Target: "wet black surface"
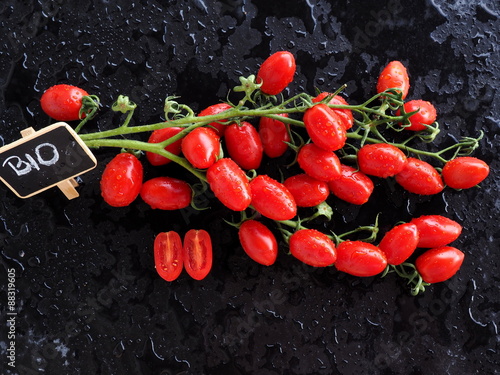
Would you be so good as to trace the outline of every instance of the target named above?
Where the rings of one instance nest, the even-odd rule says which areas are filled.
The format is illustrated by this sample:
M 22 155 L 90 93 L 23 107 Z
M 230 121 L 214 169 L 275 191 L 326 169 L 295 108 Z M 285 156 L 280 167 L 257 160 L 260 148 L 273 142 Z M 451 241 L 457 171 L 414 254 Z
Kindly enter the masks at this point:
M 231 216 L 213 202 L 214 209 L 198 213 L 189 209 L 175 214 L 153 211 L 139 201 L 127 208 L 113 209 L 101 201 L 97 182 L 105 164 L 117 151 L 107 149 L 97 150 L 98 168 L 80 177 L 79 198 L 69 202 L 56 188 L 24 201 L 2 185 L 0 189 L 1 298 L 2 334 L 0 342 L 1 374 L 453 374 L 496 374 L 499 363 L 499 233 L 497 221 L 500 209 L 498 169 L 499 109 L 499 7 L 497 1 L 424 1 L 342 2 L 310 1 L 298 5 L 280 1 L 81 1 L 76 2 L 52 1 L 5 1 L 0 4 L 0 139 L 5 145 L 19 138 L 19 131 L 30 126 L 38 129 L 52 122 L 40 111 L 38 99 L 45 88 L 57 83 L 73 83 L 100 97 L 104 107 L 97 120 L 88 126 L 106 130 L 118 122 L 108 107 L 120 93 L 139 103 L 135 124 L 161 121 L 164 97 L 175 94 L 197 111 L 224 98 L 240 75 L 254 74 L 262 60 L 275 50 L 288 49 L 297 57 L 298 73 L 288 92 L 336 89 L 346 82 L 349 101 L 357 104 L 373 94 L 378 71 L 389 61 L 397 58 L 408 66 L 412 83 L 409 98 L 426 98 L 437 105 L 442 132 L 436 141 L 445 145 L 462 136 L 476 136 L 481 129 L 486 133 L 474 155 L 490 163 L 493 172 L 480 188 L 459 192 L 448 189 L 434 197 L 411 196 L 389 181 L 377 181 L 374 199 L 361 209 L 332 200 L 337 210 L 335 230 L 370 224 L 381 210 L 381 230 L 386 230 L 395 222 L 424 214 L 443 214 L 462 223 L 465 231 L 454 244 L 466 253 L 465 265 L 452 280 L 429 288 L 421 297 L 411 297 L 395 277 L 360 279 L 302 265 L 283 251 L 273 267 L 260 267 L 248 259 L 237 244 L 236 232 L 220 219 Z M 157 232 L 173 229 L 183 232 L 188 228 L 205 228 L 212 234 L 215 250 L 213 271 L 199 283 L 184 274 L 176 281 L 168 284 L 155 274 L 151 243 Z M 8 365 L 9 327 L 6 307 L 9 269 L 15 269 L 15 368 Z M 169 165 L 168 173 L 181 173 Z

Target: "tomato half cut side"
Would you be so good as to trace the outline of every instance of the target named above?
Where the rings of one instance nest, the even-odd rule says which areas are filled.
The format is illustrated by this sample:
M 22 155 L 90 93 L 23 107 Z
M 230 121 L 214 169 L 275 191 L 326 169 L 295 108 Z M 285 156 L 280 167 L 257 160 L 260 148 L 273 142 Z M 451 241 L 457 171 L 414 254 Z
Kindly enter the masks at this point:
M 201 280 L 205 278 L 211 270 L 213 258 L 211 237 L 207 231 L 201 230 L 191 229 L 184 235 L 183 252 L 184 268 L 191 277 L 196 280 Z
M 173 281 L 178 278 L 183 268 L 183 254 L 182 241 L 180 235 L 174 231 L 172 231 L 159 233 L 156 237 L 154 243 L 154 254 L 155 266 L 158 274 L 166 281 Z

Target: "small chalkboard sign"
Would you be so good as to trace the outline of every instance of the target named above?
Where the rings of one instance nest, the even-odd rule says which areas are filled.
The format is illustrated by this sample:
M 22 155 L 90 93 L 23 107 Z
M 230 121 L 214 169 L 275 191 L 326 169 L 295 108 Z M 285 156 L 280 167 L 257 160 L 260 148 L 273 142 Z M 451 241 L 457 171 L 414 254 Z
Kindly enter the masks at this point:
M 22 198 L 27 198 L 57 185 L 69 199 L 79 196 L 74 188 L 78 185 L 74 178 L 96 167 L 97 161 L 89 149 L 69 125 L 63 122 L 59 122 L 35 132 L 30 127 L 22 132 L 23 138 L 0 148 L 0 179 L 17 195 Z

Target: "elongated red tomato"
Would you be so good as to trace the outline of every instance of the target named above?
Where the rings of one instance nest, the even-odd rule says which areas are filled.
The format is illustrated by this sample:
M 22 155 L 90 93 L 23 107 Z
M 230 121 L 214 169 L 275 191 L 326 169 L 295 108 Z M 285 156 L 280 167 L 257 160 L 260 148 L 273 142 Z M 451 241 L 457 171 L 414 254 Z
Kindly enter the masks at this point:
M 442 247 L 456 240 L 462 232 L 462 226 L 456 221 L 440 215 L 425 215 L 412 219 L 410 223 L 415 224 L 419 232 L 419 238 L 418 247 L 427 248 Z
M 262 143 L 264 152 L 269 158 L 276 158 L 282 156 L 287 151 L 288 147 L 287 142 L 290 142 L 290 138 L 288 125 L 281 121 L 265 117 L 260 117 L 259 128 L 258 132 Z M 279 115 L 286 118 L 289 115 L 285 113 Z
M 217 198 L 228 208 L 235 211 L 243 211 L 250 205 L 251 199 L 250 185 L 247 177 L 242 169 L 231 159 L 227 158 L 223 158 L 214 163 L 207 171 L 207 180 L 211 189 Z
M 339 108 L 331 108 L 336 113 L 343 119 L 343 123 L 346 130 L 352 128 L 354 122 L 354 118 L 353 114 L 351 110 L 346 108 L 343 109 Z M 333 105 L 349 105 L 347 101 L 343 97 L 339 95 L 335 95 L 329 100 L 328 104 Z M 311 100 L 315 103 L 324 100 L 327 96 L 331 96 L 332 94 L 327 92 L 323 92 Z
M 382 239 L 378 246 L 381 251 L 386 255 L 387 263 L 391 265 L 399 265 L 408 259 L 413 253 L 417 247 L 419 239 L 419 233 L 416 225 L 408 223 L 404 223 L 396 226 L 387 232 Z
M 283 91 L 293 79 L 296 69 L 295 57 L 289 51 L 279 51 L 268 57 L 261 65 L 257 74 L 256 83 L 262 83 L 260 90 L 264 93 L 270 95 L 277 95 Z
M 428 283 L 434 283 L 446 281 L 457 273 L 463 262 L 465 256 L 463 252 L 451 246 L 446 246 L 428 250 L 417 258 L 415 262 L 416 269 L 420 274 L 423 280 Z
M 82 97 L 90 95 L 84 90 L 75 86 L 64 84 L 59 84 L 51 87 L 44 92 L 40 100 L 40 104 L 43 111 L 52 118 L 58 121 L 71 121 L 80 119 L 80 112 L 82 105 Z
M 323 233 L 320 232 L 314 229 L 302 229 L 292 234 L 289 239 L 289 246 L 291 254 L 299 260 L 308 265 L 316 267 L 323 267 L 330 266 L 335 263 L 337 256 L 335 245 L 331 239 Z
M 403 105 L 406 114 L 411 112 L 419 111 L 409 117 L 410 125 L 404 128 L 407 130 L 418 131 L 427 129 L 426 125 L 430 125 L 435 122 L 437 117 L 437 113 L 435 108 L 430 102 L 422 100 L 411 100 Z M 396 113 L 397 117 L 402 113 L 399 109 Z
M 331 151 L 335 151 L 340 149 L 345 145 L 347 137 L 346 130 L 344 126 L 342 118 L 325 104 L 317 104 L 305 111 L 303 119 L 306 130 L 313 143 L 324 150 Z
M 358 151 L 357 158 L 358 164 L 361 171 L 366 174 L 378 177 L 385 178 L 395 175 L 402 171 L 407 162 L 407 159 L 404 153 L 396 147 L 389 144 L 381 143 L 379 144 L 369 144 L 365 145 Z
M 330 181 L 339 178 L 341 175 L 341 164 L 339 159 L 334 152 L 325 150 L 312 143 L 310 143 L 303 146 L 299 151 L 297 158 L 299 165 L 304 172 L 315 179 L 322 181 Z
M 398 61 L 392 61 L 383 69 L 378 78 L 377 85 L 377 92 L 380 93 L 388 89 L 397 89 L 402 95 L 402 99 L 405 99 L 408 93 L 410 85 L 409 78 L 406 67 L 402 63 Z
M 177 232 L 173 231 L 159 233 L 156 237 L 154 243 L 154 258 L 156 271 L 165 281 L 173 281 L 178 278 L 183 269 L 183 247 L 181 238 Z
M 343 241 L 337 247 L 337 260 L 334 264 L 338 270 L 354 276 L 365 277 L 375 276 L 383 271 L 387 265 L 387 260 L 385 255 L 377 246 L 361 241 Z
M 256 169 L 259 167 L 263 156 L 263 145 L 258 133 L 254 126 L 247 122 L 244 121 L 239 124 L 235 123 L 228 126 L 225 133 L 226 146 L 229 154 L 234 161 L 242 168 L 247 170 Z
M 291 192 L 298 207 L 313 207 L 325 201 L 330 193 L 328 186 L 326 182 L 315 179 L 304 173 L 289 177 L 284 182 L 284 186 Z
M 200 112 L 198 116 L 207 116 L 219 114 L 232 108 L 230 104 L 224 103 L 217 103 L 206 108 Z M 224 120 L 226 119 L 216 122 L 212 122 L 207 125 L 216 129 L 217 133 L 220 137 L 223 137 L 227 126 L 227 124 L 222 124 L 228 120 Z
M 368 201 L 374 189 L 374 183 L 368 176 L 352 167 L 344 165 L 341 165 L 341 176 L 337 179 L 328 181 L 329 190 L 337 197 L 347 202 L 358 205 L 362 205 Z
M 185 136 L 182 141 L 181 146 L 182 153 L 191 164 L 196 168 L 201 169 L 205 169 L 211 166 L 216 160 L 220 151 L 220 138 L 215 131 L 209 128 L 201 127 L 195 129 Z
M 166 128 L 160 129 L 153 131 L 149 138 L 148 143 L 159 143 L 171 138 L 179 133 L 183 129 L 179 127 L 168 127 Z M 170 162 L 171 160 L 165 157 L 155 153 L 151 152 L 146 152 L 146 156 L 151 165 L 156 166 L 164 165 Z M 182 139 L 176 141 L 165 147 L 165 150 L 175 155 L 179 155 L 181 152 L 181 147 Z
M 120 153 L 113 158 L 106 166 L 103 172 L 102 177 L 100 182 L 101 194 L 105 202 L 114 207 L 122 207 L 127 206 L 135 200 L 139 194 L 142 186 L 143 178 L 143 168 L 141 162 L 133 155 L 129 153 Z
M 259 175 L 250 181 L 250 186 L 252 199 L 251 204 L 256 211 L 268 218 L 279 221 L 292 219 L 297 214 L 297 205 L 292 195 L 284 185 L 266 175 Z
M 484 180 L 488 176 L 490 169 L 488 165 L 483 161 L 474 157 L 457 157 L 446 163 L 442 171 L 442 175 L 445 183 L 450 187 L 456 189 L 467 189 L 475 186 Z
M 247 220 L 241 224 L 238 234 L 240 242 L 244 251 L 251 259 L 260 264 L 268 266 L 274 264 L 277 258 L 278 252 L 278 246 L 277 241 L 273 233 L 265 225 L 258 221 L 254 220 Z
M 169 177 L 155 177 L 143 183 L 140 193 L 142 199 L 146 203 L 153 209 L 170 210 L 175 210 L 184 208 L 190 205 L 192 198 L 192 189 L 188 183 L 180 179 Z
M 184 235 L 183 250 L 184 267 L 191 277 L 196 280 L 202 280 L 207 276 L 211 269 L 213 260 L 212 243 L 209 233 L 204 230 L 191 229 Z
M 415 158 L 410 157 L 401 171 L 395 175 L 396 182 L 409 192 L 422 195 L 432 195 L 441 192 L 444 188 L 444 184 L 440 175 L 436 169 L 433 166 L 426 162 Z

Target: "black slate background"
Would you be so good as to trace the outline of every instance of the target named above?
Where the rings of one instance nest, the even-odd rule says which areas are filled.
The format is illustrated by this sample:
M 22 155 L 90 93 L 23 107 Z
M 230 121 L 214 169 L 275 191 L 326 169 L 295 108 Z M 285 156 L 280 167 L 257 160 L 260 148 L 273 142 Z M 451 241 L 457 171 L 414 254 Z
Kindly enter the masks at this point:
M 5 145 L 19 138 L 19 131 L 29 126 L 39 129 L 52 122 L 40 110 L 38 101 L 44 89 L 56 83 L 73 83 L 100 97 L 104 106 L 98 118 L 88 126 L 90 130 L 112 128 L 119 120 L 108 108 L 119 94 L 126 94 L 139 104 L 134 124 L 161 121 L 163 98 L 175 94 L 197 111 L 224 98 L 239 76 L 255 73 L 263 59 L 276 50 L 288 49 L 297 57 L 297 76 L 287 92 L 334 90 L 346 82 L 349 101 L 357 104 L 372 95 L 379 70 L 391 59 L 401 60 L 409 69 L 412 85 L 408 99 L 424 98 L 436 104 L 442 131 L 436 142 L 445 145 L 463 136 L 476 136 L 481 129 L 486 133 L 475 155 L 490 163 L 493 172 L 480 188 L 459 192 L 448 189 L 433 198 L 407 194 L 392 182 L 377 180 L 374 198 L 360 209 L 331 199 L 336 210 L 334 231 L 372 223 L 379 212 L 383 232 L 396 222 L 424 214 L 442 214 L 461 222 L 465 231 L 454 244 L 466 253 L 465 265 L 452 280 L 429 288 L 423 296 L 411 297 L 395 277 L 361 279 L 342 275 L 331 269 L 312 269 L 281 252 L 276 264 L 268 268 L 256 265 L 241 252 L 235 231 L 220 220 L 232 216 L 208 196 L 200 202 L 213 207 L 210 211 L 154 212 L 139 200 L 126 209 L 113 209 L 101 201 L 98 183 L 100 173 L 117 150 L 97 150 L 98 168 L 80 177 L 80 198 L 68 201 L 56 188 L 24 201 L 0 185 L 0 281 L 1 315 L 0 364 L 2 374 L 406 374 L 494 374 L 499 372 L 499 232 L 497 222 L 500 210 L 498 169 L 499 109 L 499 6 L 497 1 L 330 1 L 286 2 L 229 0 L 223 1 L 36 1 L 3 1 L 0 5 L 0 142 Z M 155 274 L 151 245 L 156 232 L 173 229 L 183 232 L 190 228 L 205 228 L 212 234 L 215 250 L 213 271 L 200 283 L 184 274 L 170 285 Z M 16 368 L 7 367 L 7 271 L 16 269 Z M 172 166 L 161 170 L 146 170 L 147 175 L 184 173 Z M 265 160 L 262 171 L 274 171 L 273 161 Z

